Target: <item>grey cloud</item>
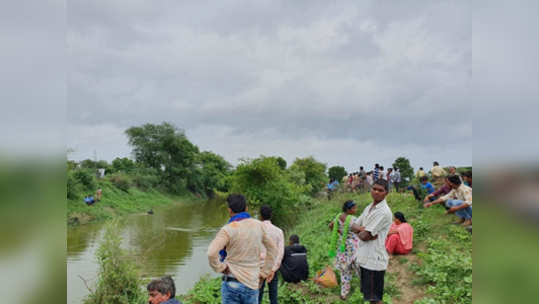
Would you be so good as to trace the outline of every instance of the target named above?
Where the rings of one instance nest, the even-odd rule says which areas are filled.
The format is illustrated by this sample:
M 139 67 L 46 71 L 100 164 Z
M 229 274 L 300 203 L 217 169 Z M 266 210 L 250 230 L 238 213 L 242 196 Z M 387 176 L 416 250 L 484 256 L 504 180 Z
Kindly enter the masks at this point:
M 226 3 L 156 1 L 150 4 L 142 1 L 71 1 L 68 7 L 70 62 L 68 119 L 71 125 L 113 125 L 120 129 L 147 122 L 170 121 L 187 130 L 216 124 L 235 134 L 249 137 L 272 130 L 287 140 L 299 140 L 310 136 L 322 141 L 342 139 L 397 147 L 412 144 L 419 147 L 469 145 L 471 141 L 471 116 L 469 108 L 469 85 L 471 77 L 471 34 L 468 2 L 439 3 L 415 1 L 404 6 L 365 1 L 358 4 L 354 1 L 331 4 L 324 2 L 276 2 L 260 3 L 244 2 Z

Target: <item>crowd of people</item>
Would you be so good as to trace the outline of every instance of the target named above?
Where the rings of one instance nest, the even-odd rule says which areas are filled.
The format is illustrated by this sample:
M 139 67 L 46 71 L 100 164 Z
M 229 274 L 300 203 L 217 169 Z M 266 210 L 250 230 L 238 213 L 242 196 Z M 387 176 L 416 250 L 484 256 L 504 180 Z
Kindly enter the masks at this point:
M 390 191 L 393 189 L 400 192 L 400 186 L 402 179 L 400 171 L 398 168 L 389 168 L 385 171 L 384 167 L 376 163 L 374 169 L 367 172 L 362 165 L 359 171 L 354 172 L 344 177 L 342 181 L 346 186 L 347 190 L 355 192 L 370 192 L 375 181 L 379 179 L 385 180 L 388 184 Z M 335 191 L 336 189 L 334 182 L 332 179 L 328 185 L 328 190 Z M 333 185 L 330 183 L 333 181 Z M 330 185 L 332 186 L 330 190 Z
M 407 221 L 405 216 L 400 210 L 393 214 L 385 198 L 391 190 L 401 191 L 401 176 L 398 168 L 390 168 L 386 171 L 377 163 L 372 171 L 366 172 L 363 167 L 344 178 L 343 182 L 350 191 L 369 191 L 373 201 L 365 207 L 358 217 L 358 206 L 352 199 L 344 202 L 341 212 L 328 224 L 331 234 L 329 257 L 334 258 L 336 268 L 340 274 L 340 298 L 346 300 L 351 288 L 352 279 L 356 274 L 360 279 L 360 289 L 365 301 L 372 303 L 383 303 L 385 273 L 387 269 L 390 255 L 399 254 L 405 255 L 412 251 L 414 229 Z M 216 272 L 222 274 L 221 295 L 223 304 L 242 303 L 249 304 L 262 303 L 266 284 L 268 288 L 269 300 L 271 304 L 278 303 L 278 272 L 285 282 L 296 283 L 309 279 L 309 265 L 307 259 L 307 248 L 300 244 L 299 235 L 291 235 L 286 246 L 283 231 L 272 223 L 272 208 L 267 205 L 260 206 L 259 219 L 252 218 L 248 210 L 246 198 L 240 194 L 231 194 L 226 199 L 230 218 L 227 224 L 221 228 L 209 246 L 207 253 L 210 267 Z M 417 199 L 421 199 L 418 188 L 421 187 L 427 194 L 423 199 L 425 208 L 440 204 L 444 206 L 447 214 L 455 214 L 463 225 L 470 226 L 472 215 L 472 175 L 471 171 L 458 175 L 455 167 L 449 167 L 447 172 L 436 161 L 429 174 L 421 168 L 415 174 L 421 185 L 410 187 Z M 174 283 L 169 276 L 152 281 L 148 286 L 150 304 L 176 304 Z M 327 188 L 329 194 L 339 189 L 339 182 L 331 179 Z

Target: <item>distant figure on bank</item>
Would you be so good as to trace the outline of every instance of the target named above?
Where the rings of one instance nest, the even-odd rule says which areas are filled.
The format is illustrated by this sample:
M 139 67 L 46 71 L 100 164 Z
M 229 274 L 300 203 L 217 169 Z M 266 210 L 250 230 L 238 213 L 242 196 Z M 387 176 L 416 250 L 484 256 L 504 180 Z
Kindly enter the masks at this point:
M 259 303 L 262 303 L 266 281 L 268 286 L 270 303 L 273 304 L 278 304 L 278 277 L 277 272 L 280 268 L 284 253 L 284 235 L 282 230 L 278 227 L 272 224 L 271 220 L 272 218 L 272 208 L 268 205 L 263 205 L 260 209 L 260 219 L 265 227 L 267 232 L 274 242 L 278 251 L 274 264 L 271 270 L 271 274 L 263 281 L 259 290 Z M 261 257 L 261 263 L 264 262 L 266 253 L 264 248 L 262 248 Z
M 261 221 L 252 218 L 247 211 L 246 198 L 239 194 L 232 194 L 227 197 L 228 211 L 230 218 L 228 224 L 221 228 L 214 240 L 210 243 L 207 254 L 210 266 L 217 272 L 223 274 L 221 290 L 222 304 L 257 304 L 260 283 L 271 275 L 278 251 L 277 247 Z M 264 262 L 260 263 L 261 246 L 266 247 L 266 254 Z
M 149 296 L 148 303 L 151 304 L 180 304 L 182 303 L 175 298 L 175 285 L 173 280 L 170 276 L 166 276 L 159 279 L 156 279 L 150 282 L 147 286 L 148 296 Z
M 394 172 L 392 175 L 391 179 L 396 191 L 399 192 L 400 189 L 399 188 L 401 180 L 400 170 L 397 168 L 395 168 Z
M 84 199 L 84 200 L 87 205 L 91 205 L 95 203 L 95 200 L 93 196 L 91 195 L 87 195 Z
M 423 169 L 423 167 L 420 167 L 418 171 L 416 172 L 416 176 L 417 178 L 421 178 L 422 176 L 426 176 L 426 174 Z
M 99 201 L 97 202 L 101 201 L 102 193 L 102 189 L 100 188 L 98 188 L 96 192 L 96 201 Z
M 307 249 L 302 245 L 300 245 L 300 240 L 298 236 L 294 234 L 290 236 L 289 241 L 289 246 L 286 247 L 284 253 L 284 257 L 280 268 L 280 272 L 282 276 L 284 281 L 291 283 L 297 283 L 304 280 L 308 279 L 309 272 L 309 268 L 307 260 Z
M 408 254 L 412 250 L 413 244 L 413 230 L 412 226 L 408 224 L 404 216 L 401 212 L 396 212 L 394 215 L 394 221 L 389 230 L 385 245 L 386 249 L 389 254 Z

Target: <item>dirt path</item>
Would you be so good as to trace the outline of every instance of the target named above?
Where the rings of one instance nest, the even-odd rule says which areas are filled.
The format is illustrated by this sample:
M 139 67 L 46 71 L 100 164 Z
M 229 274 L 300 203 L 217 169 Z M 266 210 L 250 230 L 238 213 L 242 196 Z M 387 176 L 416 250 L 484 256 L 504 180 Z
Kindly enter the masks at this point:
M 395 284 L 400 293 L 398 297 L 393 298 L 393 303 L 398 304 L 406 304 L 411 303 L 425 296 L 425 286 L 415 285 L 412 282 L 418 278 L 409 267 L 413 264 L 418 264 L 420 259 L 414 254 L 408 254 L 410 255 L 400 256 L 399 255 L 390 257 L 390 262 L 388 268 L 388 273 L 394 274 L 396 278 Z

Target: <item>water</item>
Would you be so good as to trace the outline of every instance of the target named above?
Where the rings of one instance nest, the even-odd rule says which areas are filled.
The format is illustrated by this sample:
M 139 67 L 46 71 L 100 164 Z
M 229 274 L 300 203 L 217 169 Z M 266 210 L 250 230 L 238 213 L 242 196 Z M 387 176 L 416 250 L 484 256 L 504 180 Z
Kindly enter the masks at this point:
M 195 203 L 177 204 L 154 210 L 154 215 L 140 214 L 132 215 L 123 219 L 120 224 L 120 232 L 123 238 L 123 247 L 132 251 L 133 257 L 141 267 L 142 275 L 147 278 L 153 278 L 165 275 L 172 275 L 176 283 L 177 295 L 187 292 L 201 276 L 208 274 L 215 275 L 209 266 L 206 254 L 207 247 L 220 227 L 226 223 L 228 216 L 225 203 L 216 201 L 209 201 L 204 203 Z M 67 303 L 80 303 L 89 292 L 85 285 L 85 280 L 90 287 L 94 286 L 97 276 L 98 266 L 95 254 L 103 235 L 105 222 L 67 228 Z

